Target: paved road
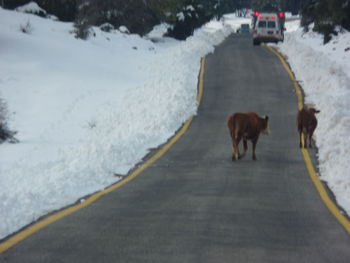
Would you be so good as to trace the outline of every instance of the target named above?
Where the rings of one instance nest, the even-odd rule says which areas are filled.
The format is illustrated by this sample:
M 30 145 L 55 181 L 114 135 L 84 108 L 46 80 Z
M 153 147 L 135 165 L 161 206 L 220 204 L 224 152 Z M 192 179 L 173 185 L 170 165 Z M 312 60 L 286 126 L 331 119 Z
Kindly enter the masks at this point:
M 178 263 L 231 262 L 245 263 L 322 262 L 341 263 L 350 262 L 350 237 L 323 204 L 310 179 L 299 149 L 295 123 L 297 104 L 292 84 L 276 56 L 263 47 L 253 47 L 250 37 L 233 35 L 217 47 L 214 54 L 207 56 L 205 69 L 204 96 L 197 116 L 184 136 L 160 159 L 135 179 L 89 206 L 51 225 L 28 238 L 0 256 L 0 262 L 73 262 Z M 244 159 L 238 162 L 231 162 L 229 137 L 226 125 L 227 116 L 236 111 L 254 111 L 271 116 L 271 134 L 260 138 L 257 149 L 257 162 L 252 161 L 250 151 Z

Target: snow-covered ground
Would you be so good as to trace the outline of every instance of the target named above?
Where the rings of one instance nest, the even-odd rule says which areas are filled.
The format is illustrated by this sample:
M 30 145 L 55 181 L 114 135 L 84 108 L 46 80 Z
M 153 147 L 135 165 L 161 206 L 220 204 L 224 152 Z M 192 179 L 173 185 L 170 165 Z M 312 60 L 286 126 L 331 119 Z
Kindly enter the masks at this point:
M 6 100 L 10 114 L 9 127 L 17 131 L 18 144 L 5 143 L 0 146 L 0 240 L 49 212 L 73 203 L 86 195 L 100 190 L 121 179 L 118 175 L 125 175 L 153 148 L 165 142 L 191 116 L 196 114 L 197 107 L 196 96 L 200 58 L 210 52 L 242 23 L 249 23 L 250 19 L 227 15 L 221 22 L 213 21 L 196 31 L 193 37 L 180 41 L 162 37 L 165 25 L 158 26 L 149 36 L 144 38 L 119 32 L 106 33 L 94 27 L 96 36 L 86 41 L 74 39 L 72 23 L 64 23 L 17 12 L 0 9 L 0 98 Z M 349 112 L 344 104 L 349 96 L 349 53 L 342 50 L 349 45 L 349 33 L 337 38 L 338 43 L 325 48 L 320 43 L 320 37 L 314 34 L 302 34 L 294 22 L 289 24 L 285 43 L 277 45 L 288 57 L 307 94 L 307 101 L 315 103 L 321 110 L 316 138 L 320 151 L 320 166 L 322 178 L 327 180 L 342 205 L 350 211 L 350 189 L 345 190 L 350 183 L 346 153 L 349 149 Z M 338 55 L 332 61 L 329 53 Z M 28 29 L 28 33 L 20 32 L 23 27 Z M 298 57 L 303 58 L 303 63 L 299 62 Z
M 279 49 L 286 55 L 291 66 L 305 93 L 305 102 L 314 104 L 321 112 L 317 115 L 318 119 L 318 126 L 315 132 L 315 138 L 318 149 L 319 169 L 320 178 L 325 181 L 335 194 L 338 203 L 350 214 L 350 32 L 343 32 L 333 37 L 329 44 L 323 45 L 323 37 L 311 30 L 305 34 L 297 21 L 287 23 L 287 30 L 284 43 L 278 45 Z

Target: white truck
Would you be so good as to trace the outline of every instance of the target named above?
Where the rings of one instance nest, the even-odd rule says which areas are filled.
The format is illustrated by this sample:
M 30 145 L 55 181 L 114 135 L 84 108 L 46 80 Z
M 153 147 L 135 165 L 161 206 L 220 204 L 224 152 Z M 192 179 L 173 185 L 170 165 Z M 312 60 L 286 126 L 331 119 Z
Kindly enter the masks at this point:
M 284 33 L 285 27 L 284 29 L 285 16 L 284 12 L 263 12 L 255 11 L 252 16 L 253 17 L 252 21 L 253 33 L 253 44 L 258 45 L 263 42 L 272 42 L 277 43 L 284 40 Z

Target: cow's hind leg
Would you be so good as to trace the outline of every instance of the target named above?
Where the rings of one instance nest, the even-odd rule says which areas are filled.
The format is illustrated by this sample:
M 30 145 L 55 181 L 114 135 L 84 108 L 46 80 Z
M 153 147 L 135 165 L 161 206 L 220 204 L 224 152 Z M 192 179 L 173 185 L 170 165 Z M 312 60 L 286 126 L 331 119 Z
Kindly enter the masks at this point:
M 253 160 L 257 160 L 255 150 L 256 150 L 256 146 L 258 139 L 258 138 L 252 140 L 252 147 L 253 145 L 252 149 L 253 147 L 252 152 L 252 158 Z
M 233 142 L 233 146 L 232 161 L 238 160 L 240 156 L 239 149 L 239 143 L 241 139 L 241 136 L 237 136 L 232 140 Z
M 236 146 L 234 145 L 236 145 L 234 133 L 231 131 L 230 133 L 231 137 L 232 147 L 232 154 L 231 156 L 233 162 L 235 159 Z
M 308 142 L 309 140 L 309 148 L 312 148 L 312 141 L 311 143 L 312 139 L 312 135 L 309 135 Z
M 233 129 L 230 129 L 230 133 L 232 145 L 232 153 L 231 157 L 233 162 L 235 159 L 236 146 L 234 145 L 236 145 L 234 131 L 233 133 Z
M 312 148 L 312 140 L 313 132 L 310 132 L 309 135 L 309 148 Z
M 240 155 L 239 158 L 243 158 L 244 157 L 246 153 L 248 148 L 247 139 L 245 138 L 243 138 L 243 144 L 244 150 L 243 154 Z
M 234 161 L 238 159 L 236 152 L 238 150 L 236 150 L 237 148 L 235 140 L 232 140 L 232 161 Z
M 304 148 L 308 148 L 308 135 L 305 131 L 303 134 L 304 138 Z
M 236 149 L 235 142 L 233 138 L 232 143 L 232 158 L 231 156 L 232 160 L 232 161 L 237 160 L 235 158 L 236 154 L 235 156 Z

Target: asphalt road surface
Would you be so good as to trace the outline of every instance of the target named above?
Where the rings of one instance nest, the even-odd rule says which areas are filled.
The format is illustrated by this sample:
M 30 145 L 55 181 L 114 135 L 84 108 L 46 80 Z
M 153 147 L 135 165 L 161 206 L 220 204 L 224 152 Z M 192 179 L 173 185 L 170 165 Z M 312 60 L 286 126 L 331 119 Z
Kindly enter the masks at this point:
M 50 225 L 16 245 L 0 256 L 0 262 L 51 262 L 92 262 L 159 263 L 223 263 L 227 262 L 248 263 L 321 262 L 342 263 L 350 262 L 350 237 L 325 206 L 309 177 L 298 143 L 295 121 L 297 102 L 292 83 L 277 57 L 263 46 L 254 47 L 250 36 L 231 35 L 206 59 L 204 81 L 204 94 L 198 113 L 188 130 L 168 152 L 136 178 L 115 191 L 104 196 L 93 204 Z M 257 161 L 251 160 L 251 143 L 245 158 L 236 162 L 231 162 L 231 146 L 226 121 L 231 113 L 253 111 L 270 117 L 271 135 L 260 137 L 257 147 Z

